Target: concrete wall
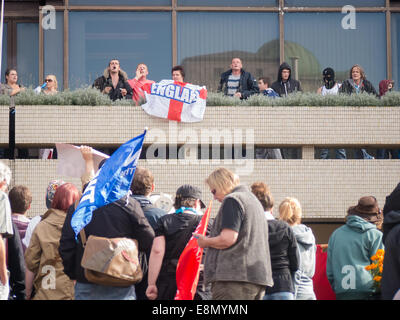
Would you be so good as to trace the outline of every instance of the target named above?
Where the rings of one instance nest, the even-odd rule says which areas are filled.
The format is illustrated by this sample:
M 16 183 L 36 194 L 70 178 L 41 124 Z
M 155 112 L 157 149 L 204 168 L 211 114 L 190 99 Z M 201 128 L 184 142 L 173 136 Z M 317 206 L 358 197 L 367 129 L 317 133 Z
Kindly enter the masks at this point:
M 400 107 L 208 107 L 203 121 L 198 123 L 179 123 L 148 116 L 140 107 L 45 106 L 16 106 L 16 147 L 33 148 L 53 147 L 57 141 L 78 145 L 85 144 L 95 147 L 107 147 L 116 148 L 148 127 L 145 143 L 147 147 L 147 159 L 140 159 L 139 165 L 146 166 L 154 173 L 156 180 L 156 191 L 173 194 L 182 183 L 193 183 L 202 189 L 206 204 L 213 198 L 203 180 L 216 168 L 222 166 L 232 169 L 240 175 L 242 182 L 248 185 L 256 181 L 264 181 L 270 186 L 275 202 L 275 216 L 280 202 L 289 195 L 299 199 L 303 207 L 305 221 L 314 223 L 313 227 L 320 243 L 328 240 L 325 222 L 337 223 L 331 229 L 341 224 L 349 206 L 355 205 L 361 196 L 374 195 L 382 208 L 386 197 L 400 181 L 400 160 L 324 160 L 314 159 L 314 148 L 323 146 L 360 147 L 376 148 L 384 145 L 400 149 Z M 49 180 L 62 179 L 82 187 L 79 179 L 56 175 L 58 160 L 21 159 L 6 161 L 13 171 L 13 184 L 25 184 L 33 191 L 33 201 L 29 216 L 45 213 L 45 191 Z M 236 159 L 215 157 L 212 153 L 205 159 L 198 151 L 200 146 L 228 147 L 235 144 L 241 155 L 242 148 L 258 146 L 302 147 L 302 159 L 284 160 L 255 160 L 252 155 Z M 0 106 L 0 144 L 8 145 L 8 107 Z M 185 151 L 176 159 L 165 160 L 160 155 L 151 157 L 152 152 L 163 145 L 176 157 L 181 145 L 185 145 Z M 214 201 L 212 214 L 216 214 L 220 204 Z M 320 232 L 316 223 L 323 223 Z

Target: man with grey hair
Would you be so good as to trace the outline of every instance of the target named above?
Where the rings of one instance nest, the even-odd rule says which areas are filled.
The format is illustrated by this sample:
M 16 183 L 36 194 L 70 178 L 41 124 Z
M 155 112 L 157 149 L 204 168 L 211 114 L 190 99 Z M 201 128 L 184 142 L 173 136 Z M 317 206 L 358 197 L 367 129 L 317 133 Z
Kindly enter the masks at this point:
M 10 238 L 13 234 L 13 228 L 11 214 L 11 209 L 7 194 L 5 193 L 8 189 L 11 179 L 11 171 L 9 167 L 0 161 L 0 300 L 7 300 L 9 293 L 9 288 L 7 271 L 6 260 L 6 255 L 5 244 L 3 238 Z

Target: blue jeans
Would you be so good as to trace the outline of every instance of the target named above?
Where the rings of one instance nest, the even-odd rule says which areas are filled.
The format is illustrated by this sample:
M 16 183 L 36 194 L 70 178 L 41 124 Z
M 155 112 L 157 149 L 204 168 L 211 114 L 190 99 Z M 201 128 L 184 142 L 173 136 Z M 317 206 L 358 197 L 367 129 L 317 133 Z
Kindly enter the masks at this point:
M 345 149 L 335 149 L 335 155 L 336 159 L 346 159 L 346 153 Z M 321 149 L 320 158 L 323 159 L 328 159 L 329 151 L 328 149 Z
M 355 158 L 358 159 L 373 159 L 373 157 L 367 153 L 368 152 L 364 149 L 356 149 L 355 152 Z
M 136 300 L 135 286 L 125 287 L 118 287 L 104 286 L 90 283 L 86 283 L 76 282 L 75 289 L 75 300 Z
M 265 294 L 265 297 L 264 295 L 263 300 L 294 300 L 294 294 L 291 292 L 277 292 L 275 293 L 269 294 Z

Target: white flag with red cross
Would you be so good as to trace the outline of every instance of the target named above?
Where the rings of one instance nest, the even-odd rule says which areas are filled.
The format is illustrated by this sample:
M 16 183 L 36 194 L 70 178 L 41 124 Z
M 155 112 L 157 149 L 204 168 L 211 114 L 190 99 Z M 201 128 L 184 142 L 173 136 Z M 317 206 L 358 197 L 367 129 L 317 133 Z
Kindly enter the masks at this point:
M 146 99 L 146 103 L 142 105 L 143 110 L 150 115 L 180 122 L 197 122 L 202 121 L 206 107 L 207 91 L 206 87 L 183 82 L 179 82 L 171 80 L 163 80 L 157 83 L 147 84 L 143 87 Z

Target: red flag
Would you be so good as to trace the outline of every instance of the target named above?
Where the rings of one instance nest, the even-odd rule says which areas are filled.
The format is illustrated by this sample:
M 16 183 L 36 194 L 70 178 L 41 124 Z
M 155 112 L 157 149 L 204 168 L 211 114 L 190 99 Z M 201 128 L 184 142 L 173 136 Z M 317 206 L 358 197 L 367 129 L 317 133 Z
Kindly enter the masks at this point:
M 196 239 L 192 236 L 179 258 L 176 271 L 177 292 L 174 300 L 193 300 L 196 290 L 199 278 L 200 264 L 204 249 L 199 247 Z M 207 209 L 195 231 L 198 234 L 205 235 L 210 215 L 212 200 Z

